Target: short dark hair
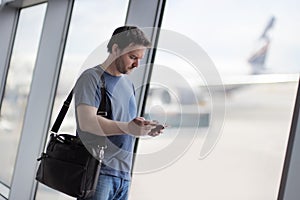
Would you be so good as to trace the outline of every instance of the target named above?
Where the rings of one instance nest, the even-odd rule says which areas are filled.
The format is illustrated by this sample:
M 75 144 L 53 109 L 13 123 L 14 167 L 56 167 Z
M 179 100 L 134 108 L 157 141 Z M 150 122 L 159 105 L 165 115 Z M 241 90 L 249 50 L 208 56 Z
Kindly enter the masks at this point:
M 130 44 L 141 45 L 145 47 L 149 47 L 151 46 L 151 42 L 148 39 L 145 34 L 142 30 L 135 26 L 123 26 L 115 29 L 109 42 L 107 45 L 107 49 L 109 53 L 111 53 L 113 44 L 117 44 L 120 49 L 122 50 L 130 45 Z

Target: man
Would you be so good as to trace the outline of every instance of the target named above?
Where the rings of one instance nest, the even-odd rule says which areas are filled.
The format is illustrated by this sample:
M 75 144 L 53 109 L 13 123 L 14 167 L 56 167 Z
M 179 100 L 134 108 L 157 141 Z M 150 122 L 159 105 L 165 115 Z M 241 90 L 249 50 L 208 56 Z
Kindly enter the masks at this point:
M 148 121 L 141 117 L 136 117 L 137 112 L 134 94 L 135 93 L 133 85 L 125 75 L 131 73 L 133 69 L 139 66 L 139 62 L 144 56 L 146 50 L 151 44 L 144 34 L 139 28 L 132 26 L 124 26 L 116 29 L 113 34 L 107 46 L 109 54 L 105 61 L 98 66 L 89 69 L 82 73 L 78 80 L 74 89 L 76 113 L 77 129 L 79 136 L 86 132 L 107 137 L 106 141 L 107 147 L 105 151 L 105 157 L 102 165 L 95 195 L 88 200 L 126 200 L 128 197 L 134 143 L 136 137 L 149 135 L 154 136 L 161 134 L 162 130 L 151 131 L 155 125 L 155 122 Z M 111 119 L 109 119 L 96 115 L 97 109 L 101 101 L 101 94 L 100 90 L 102 82 L 99 73 L 103 75 L 108 97 L 111 103 Z

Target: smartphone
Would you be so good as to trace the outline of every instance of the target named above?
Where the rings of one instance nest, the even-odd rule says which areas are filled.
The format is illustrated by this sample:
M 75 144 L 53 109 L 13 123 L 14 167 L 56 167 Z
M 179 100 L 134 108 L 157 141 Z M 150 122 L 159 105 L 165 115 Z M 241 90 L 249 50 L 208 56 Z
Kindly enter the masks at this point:
M 155 128 L 151 129 L 150 133 L 158 132 L 163 129 L 165 128 L 165 126 L 161 124 L 157 124 Z

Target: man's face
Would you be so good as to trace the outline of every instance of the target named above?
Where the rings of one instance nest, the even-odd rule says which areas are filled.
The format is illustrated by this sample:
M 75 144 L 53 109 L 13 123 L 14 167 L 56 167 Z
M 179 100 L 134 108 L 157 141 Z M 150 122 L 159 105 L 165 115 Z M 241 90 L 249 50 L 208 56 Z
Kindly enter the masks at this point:
M 122 74 L 128 74 L 135 68 L 139 66 L 140 61 L 144 56 L 146 49 L 147 48 L 142 46 L 136 45 L 130 45 L 124 49 L 119 51 L 120 52 L 118 57 L 117 57 L 115 61 L 117 70 Z

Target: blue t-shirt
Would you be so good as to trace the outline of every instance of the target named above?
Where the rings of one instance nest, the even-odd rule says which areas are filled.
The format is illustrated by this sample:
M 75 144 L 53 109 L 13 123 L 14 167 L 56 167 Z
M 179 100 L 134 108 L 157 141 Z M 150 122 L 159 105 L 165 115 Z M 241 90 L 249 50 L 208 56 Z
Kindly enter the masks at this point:
M 101 90 L 100 90 L 102 83 L 100 76 L 103 72 L 107 90 L 107 94 L 111 102 L 112 118 L 110 119 L 117 121 L 128 122 L 136 117 L 137 110 L 133 84 L 129 79 L 124 76 L 113 76 L 103 70 L 101 67 L 97 66 L 98 67 L 90 68 L 83 72 L 77 81 L 74 89 L 75 107 L 76 107 L 80 104 L 84 104 L 98 108 L 101 101 Z M 100 173 L 102 174 L 116 176 L 130 181 L 130 175 L 132 164 L 133 151 L 135 139 L 133 136 L 126 134 L 110 136 L 106 138 L 107 149 L 105 151 L 105 155 Z M 77 132 L 79 135 L 84 133 L 79 129 L 77 112 L 76 112 Z

